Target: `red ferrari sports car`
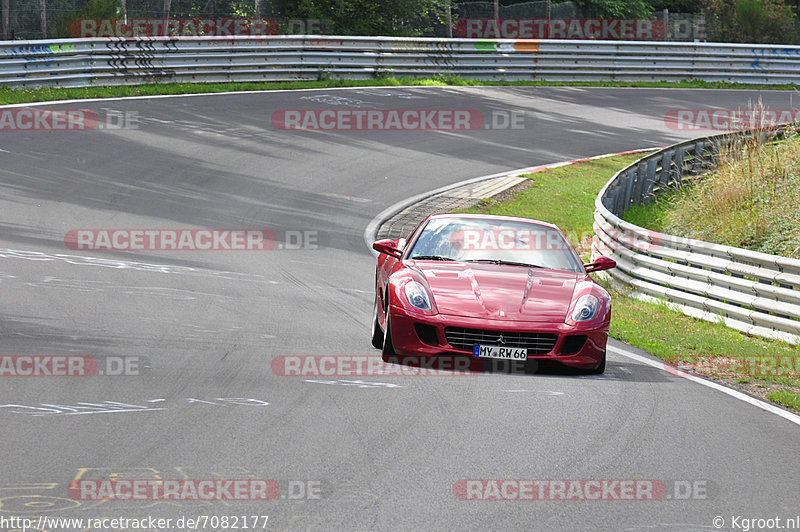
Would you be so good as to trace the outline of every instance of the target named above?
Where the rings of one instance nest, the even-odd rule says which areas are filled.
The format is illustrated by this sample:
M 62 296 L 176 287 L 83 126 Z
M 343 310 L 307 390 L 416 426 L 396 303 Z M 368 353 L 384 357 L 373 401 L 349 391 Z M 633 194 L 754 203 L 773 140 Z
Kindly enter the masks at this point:
M 604 257 L 585 265 L 562 232 L 554 225 L 529 219 L 499 216 L 464 214 L 429 215 L 407 239 L 377 241 L 372 246 L 378 253 L 372 344 L 383 351 L 384 359 L 396 354 L 423 357 L 451 355 L 525 362 L 529 367 L 543 360 L 551 360 L 592 373 L 604 373 L 611 308 L 610 296 L 587 273 L 616 267 L 613 260 Z

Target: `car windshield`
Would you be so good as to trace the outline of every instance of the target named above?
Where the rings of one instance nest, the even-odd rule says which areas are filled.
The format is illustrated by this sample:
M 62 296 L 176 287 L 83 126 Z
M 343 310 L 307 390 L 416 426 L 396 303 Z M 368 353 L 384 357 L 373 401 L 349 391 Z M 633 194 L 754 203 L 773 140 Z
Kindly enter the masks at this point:
M 506 220 L 475 218 L 435 218 L 427 222 L 407 255 L 409 259 L 506 264 L 579 272 L 583 271 L 582 263 L 573 248 L 560 231 L 537 223 Z

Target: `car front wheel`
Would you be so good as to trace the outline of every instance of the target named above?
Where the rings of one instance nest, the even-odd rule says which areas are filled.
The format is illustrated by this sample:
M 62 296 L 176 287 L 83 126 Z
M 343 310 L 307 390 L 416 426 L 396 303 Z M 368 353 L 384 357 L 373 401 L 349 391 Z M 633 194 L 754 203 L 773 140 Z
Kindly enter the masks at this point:
M 372 338 L 371 342 L 373 346 L 378 349 L 382 349 L 384 342 L 384 334 L 380 327 L 378 320 L 378 307 L 377 296 L 376 299 L 373 311 Z
M 391 331 L 390 315 L 388 311 L 388 307 L 387 305 L 386 320 L 386 325 L 383 342 L 382 349 L 382 357 L 388 357 L 392 356 L 396 354 L 393 345 Z
M 603 374 L 605 370 L 606 364 L 606 353 L 604 352 L 602 359 L 599 365 L 595 368 L 587 371 L 588 374 Z

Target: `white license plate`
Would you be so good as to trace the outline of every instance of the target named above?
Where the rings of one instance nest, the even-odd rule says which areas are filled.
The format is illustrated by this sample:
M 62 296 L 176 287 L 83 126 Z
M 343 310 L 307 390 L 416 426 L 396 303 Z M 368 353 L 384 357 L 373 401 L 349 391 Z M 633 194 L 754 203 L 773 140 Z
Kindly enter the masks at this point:
M 476 345 L 475 344 L 473 353 L 474 357 L 516 360 L 527 360 L 527 348 L 521 348 L 498 346 Z

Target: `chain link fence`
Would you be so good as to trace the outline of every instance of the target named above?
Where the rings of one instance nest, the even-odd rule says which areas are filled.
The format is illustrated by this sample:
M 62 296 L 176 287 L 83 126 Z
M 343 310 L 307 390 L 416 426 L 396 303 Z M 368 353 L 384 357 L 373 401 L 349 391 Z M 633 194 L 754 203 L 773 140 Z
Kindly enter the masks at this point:
M 506 6 L 498 5 L 498 17 L 502 19 L 525 18 L 547 18 L 547 0 L 537 0 L 533 1 Z M 454 12 L 461 18 L 494 18 L 494 2 L 463 2 L 454 7 Z M 576 2 L 564 2 L 556 3 L 552 2 L 550 9 L 550 18 L 579 18 L 581 14 Z

